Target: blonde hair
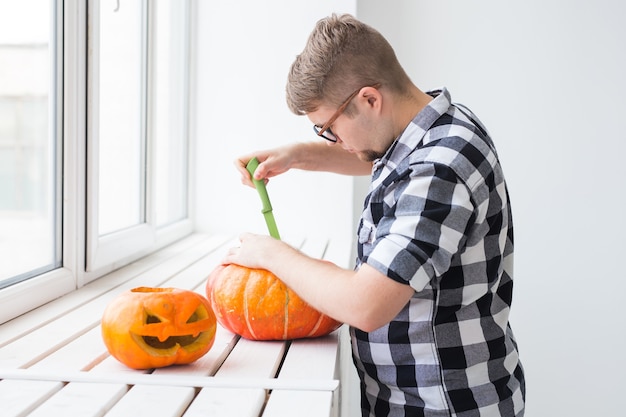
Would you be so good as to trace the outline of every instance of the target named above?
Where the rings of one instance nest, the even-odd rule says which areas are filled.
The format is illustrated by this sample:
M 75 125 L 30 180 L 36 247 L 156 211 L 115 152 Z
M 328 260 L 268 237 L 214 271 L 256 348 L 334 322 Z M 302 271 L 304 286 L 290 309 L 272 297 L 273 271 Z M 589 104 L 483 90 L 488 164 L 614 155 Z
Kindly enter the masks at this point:
M 379 32 L 348 14 L 340 15 L 334 14 L 319 21 L 310 35 L 303 51 L 296 58 L 289 71 L 286 92 L 287 103 L 291 111 L 298 115 L 303 115 L 317 110 L 322 102 L 334 105 L 338 105 L 357 89 L 379 83 L 384 87 L 401 95 L 411 81 L 398 61 L 393 48 Z

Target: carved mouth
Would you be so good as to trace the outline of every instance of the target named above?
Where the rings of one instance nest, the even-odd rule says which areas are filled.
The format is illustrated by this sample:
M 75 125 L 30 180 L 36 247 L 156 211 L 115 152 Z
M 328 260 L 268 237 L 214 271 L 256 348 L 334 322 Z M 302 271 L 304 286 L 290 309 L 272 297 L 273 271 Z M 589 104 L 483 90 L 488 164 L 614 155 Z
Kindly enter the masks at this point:
M 157 349 L 169 349 L 178 345 L 182 347 L 190 345 L 197 341 L 203 333 L 195 335 L 181 335 L 171 336 L 161 342 L 157 336 L 142 336 L 142 338 L 147 345 Z M 158 317 L 150 315 L 146 319 L 146 324 L 160 323 L 161 321 Z M 186 323 L 192 323 L 199 320 L 197 313 L 195 311 L 192 316 L 188 319 Z
M 172 354 L 179 348 L 190 348 L 193 350 L 195 342 L 201 342 L 206 338 L 210 337 L 211 332 L 202 331 L 195 334 L 172 335 L 163 339 L 156 336 L 139 335 L 135 333 L 131 333 L 133 338 L 136 342 L 140 341 L 155 352 L 160 350 L 162 354 Z M 157 324 L 162 322 L 159 318 L 153 315 L 148 315 L 146 319 L 146 325 Z M 195 311 L 185 324 L 197 323 L 203 321 Z

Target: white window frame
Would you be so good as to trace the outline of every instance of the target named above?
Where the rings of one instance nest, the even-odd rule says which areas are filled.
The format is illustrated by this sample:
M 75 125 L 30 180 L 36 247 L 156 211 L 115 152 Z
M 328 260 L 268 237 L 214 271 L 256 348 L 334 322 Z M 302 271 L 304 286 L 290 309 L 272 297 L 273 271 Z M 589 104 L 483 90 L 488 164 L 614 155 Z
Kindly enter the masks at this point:
M 127 261 L 152 251 L 170 242 L 173 236 L 179 237 L 191 232 L 192 225 L 189 219 L 177 222 L 169 226 L 165 232 L 158 229 L 155 220 L 153 178 L 155 174 L 154 153 L 151 146 L 151 105 L 146 101 L 143 112 L 147 120 L 143 145 L 146 168 L 145 189 L 145 222 L 117 232 L 101 236 L 98 230 L 98 174 L 98 110 L 97 103 L 98 53 L 92 53 L 89 58 L 93 64 L 89 66 L 88 83 L 91 89 L 89 93 L 91 97 L 88 110 L 88 124 L 87 185 L 87 257 L 86 261 L 87 277 L 102 275 L 98 272 L 115 266 L 120 261 Z M 89 20 L 92 45 L 98 45 L 99 39 L 98 15 L 90 12 Z M 141 0 L 147 15 L 147 32 L 142 36 L 150 38 L 150 32 L 154 27 L 154 17 L 153 9 L 147 0 Z M 145 65 L 146 69 L 142 83 L 146 86 L 144 94 L 150 97 L 154 93 L 150 75 L 151 60 Z M 153 45 L 150 39 L 143 39 L 149 61 L 153 56 Z M 90 0 L 91 10 L 98 10 L 100 0 Z M 188 2 L 180 1 L 180 7 L 187 7 Z
M 89 212 L 89 208 L 94 206 L 94 194 L 87 190 L 94 188 L 88 184 L 95 179 L 88 174 L 92 168 L 87 146 L 87 123 L 89 112 L 87 100 L 87 55 L 88 51 L 87 36 L 88 2 L 81 0 L 59 0 L 56 7 L 57 21 L 63 21 L 57 27 L 56 35 L 63 47 L 56 50 L 58 55 L 57 86 L 62 86 L 62 103 L 57 110 L 59 115 L 57 146 L 62 150 L 62 173 L 57 174 L 62 184 L 62 267 L 0 290 L 0 324 L 76 289 L 101 276 L 169 244 L 193 232 L 194 206 L 193 201 L 194 179 L 193 155 L 194 141 L 190 130 L 188 135 L 189 157 L 187 167 L 188 189 L 187 218 L 157 230 L 152 224 L 145 225 L 152 228 L 149 239 L 121 234 L 113 234 L 97 240 L 95 247 L 99 257 L 91 269 L 87 267 L 89 240 L 88 235 L 97 220 L 97 213 Z M 193 83 L 193 34 L 196 26 L 193 21 L 195 2 L 190 0 L 189 7 L 189 83 Z M 193 88 L 189 88 L 188 122 L 192 119 Z M 105 253 L 111 245 L 116 247 L 113 252 Z M 137 238 L 141 241 L 141 247 L 134 246 Z M 155 216 L 147 213 L 147 221 Z M 148 198 L 151 198 L 148 184 Z

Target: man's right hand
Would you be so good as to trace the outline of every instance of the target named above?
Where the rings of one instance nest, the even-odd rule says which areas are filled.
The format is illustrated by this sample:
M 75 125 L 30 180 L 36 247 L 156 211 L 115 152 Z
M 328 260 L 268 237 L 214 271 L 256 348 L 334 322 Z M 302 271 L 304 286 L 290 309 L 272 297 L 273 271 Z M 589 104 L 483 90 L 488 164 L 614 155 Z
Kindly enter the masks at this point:
M 291 168 L 294 145 L 290 145 L 272 149 L 259 151 L 239 157 L 233 162 L 241 175 L 241 180 L 242 184 L 255 188 L 250 175 L 246 168 L 249 161 L 255 156 L 260 163 L 255 172 L 255 179 L 259 180 L 263 180 L 267 183 L 268 179 L 281 174 L 287 171 Z

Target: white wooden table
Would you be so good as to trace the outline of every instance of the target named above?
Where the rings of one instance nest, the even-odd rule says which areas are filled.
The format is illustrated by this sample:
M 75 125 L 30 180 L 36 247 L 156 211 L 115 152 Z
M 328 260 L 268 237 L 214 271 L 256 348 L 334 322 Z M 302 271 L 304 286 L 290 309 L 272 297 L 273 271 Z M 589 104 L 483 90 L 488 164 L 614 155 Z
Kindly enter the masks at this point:
M 218 326 L 215 343 L 209 352 L 193 364 L 143 371 L 129 369 L 108 354 L 100 335 L 100 318 L 107 304 L 121 292 L 139 286 L 189 288 L 203 294 L 207 276 L 234 242 L 231 238 L 194 235 L 186 239 L 97 280 L 84 287 L 0 326 L 0 415 L 4 417 L 15 416 L 162 416 L 166 417 L 179 416 L 264 416 L 338 416 L 340 396 L 339 359 L 339 330 L 323 338 L 278 342 L 257 342 L 243 339 Z M 349 246 L 322 239 L 303 240 L 300 250 L 313 256 L 322 257 L 345 267 L 349 264 Z

